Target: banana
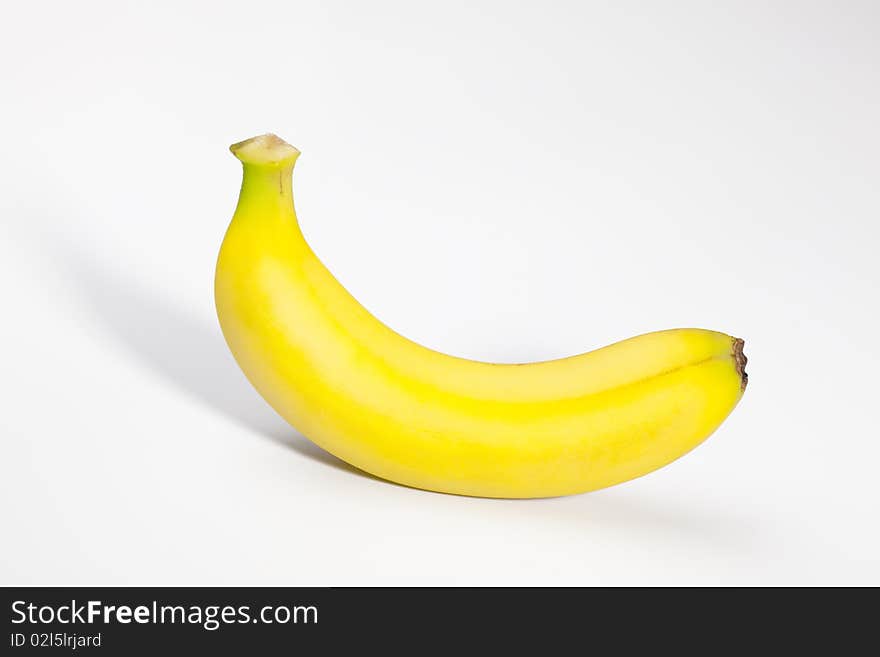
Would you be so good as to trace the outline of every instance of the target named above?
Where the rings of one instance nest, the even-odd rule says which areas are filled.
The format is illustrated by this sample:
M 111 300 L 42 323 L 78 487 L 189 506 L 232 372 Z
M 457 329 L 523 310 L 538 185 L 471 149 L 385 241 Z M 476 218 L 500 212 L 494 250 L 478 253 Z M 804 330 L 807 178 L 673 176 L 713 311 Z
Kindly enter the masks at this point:
M 274 135 L 263 135 L 232 145 L 231 150 L 243 164 L 244 176 L 237 207 L 220 249 L 215 276 L 215 304 L 226 343 L 248 379 L 277 412 L 312 441 L 343 460 L 378 477 L 422 489 L 472 496 L 508 498 L 550 497 L 585 492 L 633 479 L 670 463 L 702 442 L 721 424 L 741 398 L 747 382 L 743 341 L 708 329 L 676 329 L 645 334 L 570 358 L 524 364 L 493 364 L 462 359 L 430 350 L 397 334 L 374 317 L 345 290 L 310 249 L 299 228 L 293 204 L 292 173 L 299 151 Z

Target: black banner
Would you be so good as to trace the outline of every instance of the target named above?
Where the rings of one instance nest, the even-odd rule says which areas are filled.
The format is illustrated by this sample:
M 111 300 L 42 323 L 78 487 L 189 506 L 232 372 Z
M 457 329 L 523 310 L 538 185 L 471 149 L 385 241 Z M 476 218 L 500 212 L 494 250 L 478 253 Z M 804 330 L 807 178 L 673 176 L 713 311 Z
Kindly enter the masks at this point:
M 805 639 L 814 649 L 824 643 L 838 651 L 846 645 L 872 645 L 853 643 L 872 628 L 871 605 L 858 605 L 849 593 L 781 590 L 637 589 L 450 589 L 206 588 L 2 588 L 4 625 L 3 654 L 34 652 L 41 654 L 176 654 L 188 650 L 250 655 L 259 650 L 312 651 L 306 654 L 333 654 L 360 642 L 368 653 L 396 648 L 412 655 L 439 648 L 469 655 L 477 643 L 497 649 L 503 646 L 544 646 L 543 655 L 554 646 L 587 651 L 609 643 L 625 653 L 652 643 L 659 649 L 701 649 L 704 653 L 732 647 L 764 651 L 771 645 L 789 648 Z

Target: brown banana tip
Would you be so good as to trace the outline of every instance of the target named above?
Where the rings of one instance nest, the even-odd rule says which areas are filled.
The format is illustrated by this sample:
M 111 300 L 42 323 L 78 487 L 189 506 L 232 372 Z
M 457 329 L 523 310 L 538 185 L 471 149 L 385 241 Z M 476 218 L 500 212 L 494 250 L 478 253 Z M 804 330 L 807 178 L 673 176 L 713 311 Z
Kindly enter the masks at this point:
M 743 351 L 744 344 L 744 340 L 736 337 L 733 342 L 733 355 L 735 363 L 735 368 L 741 379 L 741 390 L 745 391 L 748 381 L 748 375 L 745 370 L 748 360 Z

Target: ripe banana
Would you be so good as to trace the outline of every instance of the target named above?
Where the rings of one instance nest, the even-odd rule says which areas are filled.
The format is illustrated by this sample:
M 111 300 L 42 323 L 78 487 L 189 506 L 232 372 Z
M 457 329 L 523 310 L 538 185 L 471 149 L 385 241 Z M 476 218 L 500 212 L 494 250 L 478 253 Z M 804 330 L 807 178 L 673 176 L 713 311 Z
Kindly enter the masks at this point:
M 742 341 L 721 333 L 698 329 L 676 329 L 642 335 L 570 358 L 519 365 L 477 362 L 445 355 L 401 337 L 374 317 L 345 290 L 310 249 L 299 228 L 293 205 L 292 170 L 300 151 L 273 135 L 262 135 L 231 146 L 245 168 L 239 201 L 218 256 L 215 280 L 216 309 L 225 339 L 245 375 L 275 410 L 315 443 L 343 460 L 377 476 L 417 488 L 474 496 L 516 498 L 559 496 L 602 488 L 644 475 L 684 455 L 710 435 L 738 403 L 746 386 Z

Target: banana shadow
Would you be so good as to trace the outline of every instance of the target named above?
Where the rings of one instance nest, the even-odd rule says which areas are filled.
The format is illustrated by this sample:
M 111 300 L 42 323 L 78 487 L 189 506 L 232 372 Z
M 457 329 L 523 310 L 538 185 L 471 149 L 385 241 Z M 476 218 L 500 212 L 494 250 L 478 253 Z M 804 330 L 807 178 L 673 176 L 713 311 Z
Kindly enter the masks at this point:
M 38 236 L 40 252 L 48 257 L 79 299 L 82 307 L 137 364 L 147 368 L 187 397 L 241 427 L 324 466 L 402 488 L 410 488 L 375 477 L 331 455 L 295 431 L 255 391 L 234 362 L 217 324 L 175 299 L 173 294 L 131 275 L 131 268 L 115 265 L 70 235 L 44 233 Z M 721 526 L 691 508 L 673 509 L 605 491 L 593 494 L 536 500 L 493 500 L 440 495 L 437 503 L 445 504 L 468 498 L 476 502 L 474 511 L 495 519 L 498 509 L 507 509 L 523 523 L 586 525 L 643 538 L 660 534 L 671 540 L 679 535 L 724 546 L 735 545 L 752 532 L 736 530 L 731 538 L 728 524 Z M 418 494 L 438 495 L 424 491 L 409 489 Z
M 279 416 L 255 391 L 236 364 L 213 317 L 202 317 L 195 311 L 174 300 L 173 294 L 136 278 L 129 267 L 116 266 L 69 235 L 45 233 L 40 236 L 40 251 L 49 256 L 88 314 L 96 318 L 109 337 L 122 347 L 137 364 L 146 367 L 189 398 L 241 427 L 323 465 L 402 488 L 408 487 L 373 476 L 335 457 L 301 435 Z M 563 522 L 567 525 L 585 523 L 624 533 L 631 531 L 651 534 L 697 536 L 701 539 L 724 544 L 736 543 L 712 522 L 691 509 L 678 510 L 647 503 L 642 498 L 635 502 L 627 496 L 600 491 L 593 494 L 537 500 L 488 500 L 449 495 L 442 504 L 464 499 L 476 500 L 476 509 L 488 512 L 490 508 L 517 508 L 524 522 Z M 419 494 L 438 495 L 415 489 L 409 489 Z M 750 533 L 736 532 L 739 537 Z
M 333 456 L 302 436 L 271 409 L 246 380 L 229 352 L 218 326 L 213 325 L 163 291 L 146 285 L 134 278 L 124 269 L 102 261 L 73 240 L 45 234 L 41 236 L 41 250 L 47 251 L 67 283 L 72 284 L 84 307 L 90 315 L 98 319 L 110 338 L 125 348 L 131 357 L 194 400 L 238 425 L 319 463 L 371 478 L 372 476 Z

